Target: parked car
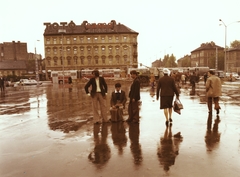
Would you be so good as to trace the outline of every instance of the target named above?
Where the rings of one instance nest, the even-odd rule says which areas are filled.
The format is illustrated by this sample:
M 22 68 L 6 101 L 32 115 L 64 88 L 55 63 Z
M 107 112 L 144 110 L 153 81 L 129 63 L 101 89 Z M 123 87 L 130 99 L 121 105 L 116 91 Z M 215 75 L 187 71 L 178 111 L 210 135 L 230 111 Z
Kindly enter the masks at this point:
M 43 83 L 41 82 L 37 82 L 36 80 L 32 79 L 20 79 L 19 84 L 24 85 L 37 85 L 37 84 L 41 85 Z

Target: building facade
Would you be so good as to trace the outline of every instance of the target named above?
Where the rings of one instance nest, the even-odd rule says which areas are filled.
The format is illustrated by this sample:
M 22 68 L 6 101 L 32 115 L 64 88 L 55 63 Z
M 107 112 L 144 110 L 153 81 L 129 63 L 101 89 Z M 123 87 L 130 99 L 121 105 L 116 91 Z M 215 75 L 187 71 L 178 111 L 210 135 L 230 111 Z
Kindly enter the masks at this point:
M 123 25 L 113 20 L 109 23 L 88 23 L 87 21 L 83 21 L 81 25 L 77 25 L 72 21 L 69 23 L 65 22 L 55 23 L 43 23 L 46 27 L 44 33 L 45 64 L 45 71 L 72 70 L 95 69 L 120 69 L 126 71 L 128 67 L 138 67 L 138 45 L 137 41 L 138 33 Z
M 240 46 L 238 46 L 234 48 L 229 48 L 226 52 L 226 60 L 227 68 L 227 72 L 235 72 L 240 73 Z
M 216 45 L 214 42 L 209 42 L 211 43 L 204 43 L 198 48 L 192 51 L 191 52 L 191 67 L 208 67 L 212 69 L 224 70 L 224 48 Z
M 24 72 L 25 74 L 27 69 L 25 61 L 28 59 L 27 47 L 27 43 L 24 43 L 19 41 L 17 42 L 14 41 L 10 42 L 6 42 L 0 43 L 0 75 L 6 76 L 11 75 L 21 76 Z

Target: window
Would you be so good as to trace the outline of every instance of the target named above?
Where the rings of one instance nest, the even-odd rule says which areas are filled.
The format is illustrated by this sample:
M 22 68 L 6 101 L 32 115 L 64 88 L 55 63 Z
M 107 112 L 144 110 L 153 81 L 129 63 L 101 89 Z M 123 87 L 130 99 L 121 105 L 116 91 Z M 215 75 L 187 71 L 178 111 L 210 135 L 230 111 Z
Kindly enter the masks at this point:
M 61 37 L 59 41 L 60 41 L 60 44 L 62 44 L 63 39 Z
M 50 52 L 50 48 L 47 48 L 47 54 L 50 55 L 51 51 Z
M 103 43 L 105 42 L 105 37 L 101 37 L 102 44 Z
M 96 42 L 98 42 L 98 37 L 95 37 L 94 40 Z
M 117 35 L 115 38 L 116 42 L 119 42 L 119 37 Z
M 70 38 L 67 38 L 67 44 L 70 44 Z
M 73 42 L 76 43 L 77 42 L 77 38 L 75 37 L 73 37 Z
M 89 36 L 87 39 L 88 44 L 89 43 L 91 42 L 91 38 Z
M 54 66 L 57 66 L 57 60 L 58 59 L 54 58 Z
M 74 52 L 72 53 L 77 54 L 77 48 L 74 48 Z
M 112 42 L 112 37 L 108 37 L 108 41 L 111 42 Z
M 105 54 L 105 47 L 103 46 L 101 47 L 102 53 L 103 54 Z
M 77 56 L 74 56 L 74 64 L 77 64 L 78 63 Z
M 98 54 L 98 47 L 94 47 L 94 53 L 97 54 Z
M 50 44 L 50 38 L 47 38 L 46 40 L 46 44 Z
M 55 38 L 53 38 L 53 44 L 57 44 L 57 39 Z
M 69 48 L 67 48 L 67 54 L 71 54 L 71 49 Z
M 54 55 L 58 54 L 57 53 L 57 48 L 54 48 L 53 51 L 54 51 Z
M 125 35 L 123 38 L 124 42 L 127 42 L 127 37 Z
M 80 37 L 80 42 L 83 43 L 84 42 L 84 38 L 82 37 Z
M 108 47 L 109 51 L 109 54 L 112 54 L 112 46 L 110 46 Z

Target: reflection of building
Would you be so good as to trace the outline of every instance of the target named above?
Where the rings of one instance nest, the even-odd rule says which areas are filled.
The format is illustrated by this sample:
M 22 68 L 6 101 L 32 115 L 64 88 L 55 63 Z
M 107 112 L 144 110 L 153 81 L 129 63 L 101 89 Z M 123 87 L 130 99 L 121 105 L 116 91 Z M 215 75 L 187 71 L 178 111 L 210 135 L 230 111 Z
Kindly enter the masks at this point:
M 63 66 L 65 70 L 71 70 L 69 69 L 79 70 L 87 68 L 91 69 L 96 68 L 117 68 L 126 70 L 128 65 L 133 67 L 137 67 L 138 62 L 137 43 L 137 39 L 138 33 L 132 30 L 126 26 L 119 23 L 117 24 L 115 20 L 112 20 L 109 24 L 103 23 L 88 23 L 87 21 L 83 21 L 81 25 L 76 25 L 72 20 L 70 23 L 64 22 L 60 22 L 60 26 L 58 23 L 44 23 L 45 27 L 46 26 L 44 34 L 45 60 L 45 64 L 46 70 L 62 70 Z M 62 46 L 63 48 L 63 54 L 62 51 Z

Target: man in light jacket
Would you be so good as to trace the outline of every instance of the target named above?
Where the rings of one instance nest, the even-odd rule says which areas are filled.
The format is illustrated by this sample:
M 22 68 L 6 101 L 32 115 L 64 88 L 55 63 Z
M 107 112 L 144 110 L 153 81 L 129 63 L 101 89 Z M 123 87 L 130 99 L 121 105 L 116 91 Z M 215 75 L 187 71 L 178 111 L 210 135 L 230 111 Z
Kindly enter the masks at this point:
M 212 113 L 212 100 L 213 100 L 215 107 L 214 105 L 214 110 L 215 108 L 217 114 L 219 114 L 219 110 L 221 109 L 219 103 L 219 98 L 222 94 L 221 90 L 222 88 L 222 86 L 220 78 L 216 76 L 215 75 L 214 71 L 210 70 L 209 72 L 208 70 L 208 78 L 206 82 L 206 89 L 207 101 L 209 113 Z

